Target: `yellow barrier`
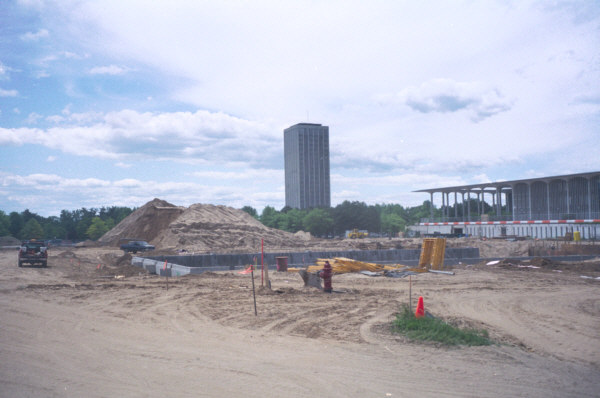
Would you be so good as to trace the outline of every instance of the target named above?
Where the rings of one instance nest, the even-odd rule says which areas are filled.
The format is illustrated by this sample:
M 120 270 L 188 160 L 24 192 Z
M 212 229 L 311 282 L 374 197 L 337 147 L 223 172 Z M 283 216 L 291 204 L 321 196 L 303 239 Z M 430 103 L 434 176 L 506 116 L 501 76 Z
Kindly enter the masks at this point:
M 425 238 L 422 245 L 422 249 L 419 261 L 419 268 L 422 268 L 438 270 L 442 270 L 444 261 L 445 254 L 446 240 L 445 238 Z

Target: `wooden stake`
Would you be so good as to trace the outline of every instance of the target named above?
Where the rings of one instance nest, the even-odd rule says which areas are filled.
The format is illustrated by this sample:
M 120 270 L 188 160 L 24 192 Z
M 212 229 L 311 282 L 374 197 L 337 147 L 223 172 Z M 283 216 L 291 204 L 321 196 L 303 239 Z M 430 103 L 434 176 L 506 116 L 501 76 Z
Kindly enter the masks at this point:
M 256 300 L 255 291 L 254 274 L 254 267 L 252 267 L 251 270 L 252 285 L 254 304 L 255 316 L 257 316 L 257 311 Z
M 264 269 L 264 273 L 265 287 L 266 287 L 270 289 L 271 288 L 270 283 L 269 275 L 268 270 L 268 264 L 265 264 Z
M 167 261 L 166 259 L 163 267 L 164 273 L 165 271 L 166 283 L 166 290 L 168 291 L 169 286 L 168 285 L 168 278 Z
M 413 313 L 412 312 L 412 297 L 411 299 L 412 293 L 412 282 L 411 275 L 409 275 L 409 312 Z

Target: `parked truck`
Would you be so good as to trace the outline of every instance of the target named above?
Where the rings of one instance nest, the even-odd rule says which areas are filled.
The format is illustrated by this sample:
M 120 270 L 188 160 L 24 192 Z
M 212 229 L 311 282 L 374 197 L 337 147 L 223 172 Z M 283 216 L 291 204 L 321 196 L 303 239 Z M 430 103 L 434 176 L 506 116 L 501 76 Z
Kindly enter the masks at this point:
M 120 246 L 120 249 L 127 253 L 127 252 L 138 253 L 136 252 L 150 251 L 155 249 L 155 246 L 151 245 L 148 243 L 144 241 L 136 241 L 134 240 Z
M 46 245 L 43 241 L 33 240 L 23 241 L 19 249 L 18 266 L 21 267 L 25 264 L 33 265 L 38 265 L 43 267 L 47 267 L 48 254 Z

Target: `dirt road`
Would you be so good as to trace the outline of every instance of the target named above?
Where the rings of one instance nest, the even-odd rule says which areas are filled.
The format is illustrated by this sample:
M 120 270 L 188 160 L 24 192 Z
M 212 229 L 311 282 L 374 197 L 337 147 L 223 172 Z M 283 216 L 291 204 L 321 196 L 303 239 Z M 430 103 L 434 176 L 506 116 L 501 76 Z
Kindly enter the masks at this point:
M 421 397 L 462 396 L 483 397 L 529 396 L 538 397 L 597 396 L 600 384 L 600 280 L 584 279 L 580 275 L 600 277 L 598 264 L 574 267 L 528 268 L 504 264 L 455 269 L 455 276 L 426 274 L 411 277 L 413 298 L 424 296 L 426 309 L 435 315 L 459 323 L 486 328 L 498 344 L 486 347 L 449 348 L 412 343 L 388 332 L 393 315 L 408 298 L 409 279 L 376 278 L 355 274 L 334 276 L 334 288 L 340 292 L 328 295 L 304 286 L 297 274 L 272 272 L 272 290 L 258 289 L 257 298 L 258 317 L 254 313 L 250 276 L 233 273 L 214 273 L 170 279 L 168 291 L 163 277 L 140 274 L 136 268 L 114 266 L 121 253 L 108 249 L 55 250 L 51 252 L 48 269 L 17 267 L 16 252 L 0 251 L 0 397 L 201 397 L 230 396 L 265 397 Z M 254 282 L 260 287 L 259 274 Z

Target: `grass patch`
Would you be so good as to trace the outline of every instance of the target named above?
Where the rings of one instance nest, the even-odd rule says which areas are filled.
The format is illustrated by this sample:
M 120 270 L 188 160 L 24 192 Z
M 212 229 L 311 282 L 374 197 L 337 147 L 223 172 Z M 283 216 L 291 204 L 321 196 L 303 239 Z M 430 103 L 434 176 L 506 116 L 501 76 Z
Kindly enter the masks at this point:
M 413 340 L 438 342 L 447 345 L 465 345 L 472 346 L 489 345 L 492 343 L 486 330 L 466 329 L 461 329 L 448 324 L 440 319 L 428 317 L 418 318 L 409 310 L 408 306 L 404 306 L 402 312 L 396 315 L 396 320 L 393 321 L 392 328 L 394 332 L 402 334 Z

